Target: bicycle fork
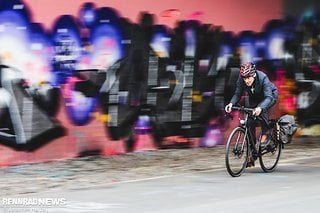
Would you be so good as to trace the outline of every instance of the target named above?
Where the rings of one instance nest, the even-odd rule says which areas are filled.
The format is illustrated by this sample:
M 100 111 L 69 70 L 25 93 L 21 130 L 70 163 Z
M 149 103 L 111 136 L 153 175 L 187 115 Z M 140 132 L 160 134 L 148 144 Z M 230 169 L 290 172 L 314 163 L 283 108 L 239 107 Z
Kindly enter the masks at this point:
M 238 134 L 237 137 L 235 146 L 233 150 L 233 153 L 236 155 L 240 158 L 242 155 L 244 151 L 245 142 L 246 138 L 246 135 L 242 140 L 241 142 L 241 134 Z M 242 147 L 239 147 L 240 146 Z

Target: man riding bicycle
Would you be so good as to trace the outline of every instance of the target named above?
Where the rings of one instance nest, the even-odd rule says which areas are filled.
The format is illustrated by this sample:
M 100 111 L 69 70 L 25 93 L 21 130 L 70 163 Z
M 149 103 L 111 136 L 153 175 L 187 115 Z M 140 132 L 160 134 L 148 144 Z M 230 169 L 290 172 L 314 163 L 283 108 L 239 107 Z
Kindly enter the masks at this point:
M 230 103 L 225 106 L 225 112 L 230 113 L 232 109 L 232 106 L 239 102 L 243 94 L 246 94 L 248 96 L 249 106 L 250 108 L 254 108 L 253 115 L 257 118 L 256 120 L 260 123 L 262 131 L 261 140 L 261 148 L 265 147 L 269 144 L 270 140 L 270 136 L 269 119 L 268 111 L 276 102 L 278 98 L 278 90 L 276 86 L 271 82 L 266 74 L 261 71 L 257 70 L 255 64 L 251 62 L 247 62 L 240 66 L 240 74 L 238 79 L 236 83 L 236 89 L 234 94 L 231 99 Z M 248 121 L 252 123 L 250 131 L 254 132 L 255 127 L 253 118 Z

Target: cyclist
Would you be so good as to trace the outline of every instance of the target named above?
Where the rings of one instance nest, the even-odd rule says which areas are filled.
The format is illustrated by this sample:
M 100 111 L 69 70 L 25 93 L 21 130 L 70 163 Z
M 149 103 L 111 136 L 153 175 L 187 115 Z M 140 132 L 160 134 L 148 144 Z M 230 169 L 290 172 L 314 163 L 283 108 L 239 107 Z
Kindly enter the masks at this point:
M 230 103 L 225 106 L 225 111 L 230 114 L 232 106 L 239 102 L 242 95 L 246 93 L 248 97 L 249 107 L 254 108 L 253 114 L 259 122 L 261 126 L 262 131 L 261 142 L 261 148 L 266 147 L 269 143 L 270 134 L 269 123 L 269 118 L 268 111 L 276 102 L 278 98 L 278 92 L 277 88 L 269 79 L 266 74 L 261 71 L 257 70 L 255 64 L 251 62 L 247 62 L 240 66 L 240 74 L 236 83 L 236 89 L 234 94 L 231 99 Z M 254 133 L 255 126 L 254 124 L 255 120 L 251 119 L 248 122 L 252 123 L 250 131 Z

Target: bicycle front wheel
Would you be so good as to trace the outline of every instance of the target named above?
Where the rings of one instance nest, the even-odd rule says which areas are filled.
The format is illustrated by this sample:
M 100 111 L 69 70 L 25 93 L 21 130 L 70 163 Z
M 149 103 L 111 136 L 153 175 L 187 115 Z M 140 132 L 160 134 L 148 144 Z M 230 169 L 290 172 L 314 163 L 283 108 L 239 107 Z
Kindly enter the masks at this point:
M 260 148 L 260 152 L 259 159 L 260 165 L 261 167 L 264 172 L 272 172 L 276 169 L 281 153 L 282 145 L 281 147 L 281 142 L 278 141 L 273 138 L 275 137 L 271 137 L 271 140 L 269 145 L 265 148 L 261 150 Z
M 245 169 L 247 163 L 248 155 L 248 145 L 244 129 L 240 127 L 236 127 L 231 133 L 228 139 L 226 148 L 225 161 L 227 170 L 229 174 L 233 177 L 237 177 L 241 175 Z

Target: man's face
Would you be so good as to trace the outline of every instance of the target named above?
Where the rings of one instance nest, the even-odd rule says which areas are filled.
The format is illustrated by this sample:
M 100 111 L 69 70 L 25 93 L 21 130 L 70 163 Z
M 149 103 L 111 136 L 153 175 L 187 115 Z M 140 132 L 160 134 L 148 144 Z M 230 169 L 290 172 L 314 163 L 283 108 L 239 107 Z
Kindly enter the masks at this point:
M 247 86 L 252 86 L 255 78 L 253 77 L 255 76 L 249 76 L 251 77 L 247 77 L 243 78 L 244 81 Z

